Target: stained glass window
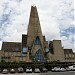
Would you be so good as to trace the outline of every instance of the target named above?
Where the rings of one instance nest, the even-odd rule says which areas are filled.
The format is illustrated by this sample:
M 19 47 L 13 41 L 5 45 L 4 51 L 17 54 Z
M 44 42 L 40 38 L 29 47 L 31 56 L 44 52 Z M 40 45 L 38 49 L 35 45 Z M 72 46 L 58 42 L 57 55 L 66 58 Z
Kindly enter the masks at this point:
M 27 52 L 28 48 L 27 47 L 23 47 L 22 52 L 22 56 L 27 56 Z
M 49 48 L 45 48 L 45 52 L 49 52 Z
M 17 51 L 20 49 L 16 48 L 16 52 Z
M 27 53 L 27 48 L 25 46 L 22 51 L 23 52 Z
M 39 37 L 36 37 L 35 42 L 34 40 L 35 45 L 40 45 L 40 41 Z
M 44 57 L 41 50 L 39 49 L 36 53 L 35 60 L 37 61 L 41 61 L 41 62 L 45 61 L 44 58 Z

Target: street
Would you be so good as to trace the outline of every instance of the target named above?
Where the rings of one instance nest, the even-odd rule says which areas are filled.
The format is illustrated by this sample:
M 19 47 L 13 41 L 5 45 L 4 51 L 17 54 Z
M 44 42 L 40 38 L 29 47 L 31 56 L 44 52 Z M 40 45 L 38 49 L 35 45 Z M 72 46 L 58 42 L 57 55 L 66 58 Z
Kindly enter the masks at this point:
M 4 75 L 6 75 L 75 75 L 75 71 L 71 71 L 61 72 L 50 72 L 50 71 L 46 73 L 20 73 L 11 74 L 9 73 Z M 0 74 L 1 75 L 2 75 L 4 74 Z

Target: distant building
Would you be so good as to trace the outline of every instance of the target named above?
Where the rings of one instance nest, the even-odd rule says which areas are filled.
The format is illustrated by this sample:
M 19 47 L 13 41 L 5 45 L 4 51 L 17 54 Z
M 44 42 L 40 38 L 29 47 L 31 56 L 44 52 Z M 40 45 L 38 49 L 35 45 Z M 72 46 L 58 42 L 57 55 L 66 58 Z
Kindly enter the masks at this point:
M 18 61 L 31 62 L 35 61 L 40 62 L 44 62 L 48 61 L 49 62 L 53 61 L 68 62 L 75 62 L 75 53 L 73 53 L 72 49 L 65 49 L 62 47 L 61 40 L 57 40 L 49 41 L 50 42 L 46 41 L 46 39 L 44 35 L 43 35 L 41 30 L 40 23 L 37 10 L 36 6 L 31 6 L 30 18 L 29 19 L 28 30 L 27 34 L 23 34 L 22 37 L 22 42 L 4 42 L 2 43 L 2 47 L 0 51 L 0 61 L 3 60 L 7 61 L 6 62 L 10 61 L 9 62 L 15 61 L 20 62 Z M 13 37 L 14 39 L 14 36 Z

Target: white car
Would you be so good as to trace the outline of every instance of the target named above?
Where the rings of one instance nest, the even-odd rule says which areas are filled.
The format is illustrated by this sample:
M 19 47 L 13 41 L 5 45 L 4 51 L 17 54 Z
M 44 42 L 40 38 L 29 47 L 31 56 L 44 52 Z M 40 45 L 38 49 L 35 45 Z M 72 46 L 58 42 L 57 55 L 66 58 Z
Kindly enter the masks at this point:
M 75 71 L 75 65 L 73 65 L 72 71 Z
M 59 68 L 58 66 L 56 69 L 57 72 L 60 72 L 61 70 L 60 66 Z
M 68 71 L 75 71 L 75 66 L 73 65 L 74 66 L 69 66 L 65 69 Z
M 2 73 L 5 74 L 9 73 L 8 72 L 8 70 L 7 69 L 3 69 Z
M 39 68 L 35 68 L 34 71 L 36 73 L 40 73 L 40 69 Z
M 61 68 L 59 67 L 54 67 L 52 70 L 52 72 L 60 72 L 61 70 Z
M 72 71 L 75 71 L 75 67 L 73 67 Z
M 18 68 L 18 73 L 23 73 L 24 71 L 25 70 L 21 67 Z
M 27 67 L 26 69 L 26 73 L 32 73 L 32 68 L 31 67 Z
M 64 68 L 59 69 L 62 71 L 60 72 L 65 72 L 67 70 Z
M 51 71 L 54 72 L 54 68 L 52 68 Z
M 65 69 L 68 71 L 72 71 L 73 70 L 73 66 L 69 66 Z

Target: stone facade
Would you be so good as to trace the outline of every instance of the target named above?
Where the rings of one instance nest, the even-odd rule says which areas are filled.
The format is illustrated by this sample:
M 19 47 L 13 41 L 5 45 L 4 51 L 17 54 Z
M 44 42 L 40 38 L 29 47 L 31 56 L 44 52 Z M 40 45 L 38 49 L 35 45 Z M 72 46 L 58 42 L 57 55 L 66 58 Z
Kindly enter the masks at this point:
M 62 62 L 64 61 L 64 51 L 61 44 L 61 40 L 53 40 L 53 49 L 54 51 L 53 60 L 57 61 L 58 60 Z
M 75 53 L 73 53 L 72 49 L 64 49 L 65 62 L 75 62 Z M 70 52 L 69 53 L 69 51 L 70 51 Z
M 44 35 L 42 33 L 40 22 L 36 6 L 31 6 L 30 18 L 29 19 L 28 30 L 27 34 L 23 34 L 22 37 L 22 42 L 18 43 L 20 42 L 3 42 L 1 51 L 0 52 L 0 61 L 2 60 L 6 60 L 4 61 L 9 62 L 7 61 L 11 62 L 15 61 L 17 62 L 21 61 L 26 62 L 31 62 L 35 61 L 40 62 L 50 62 L 54 61 L 67 62 L 75 62 L 75 53 L 73 53 L 73 51 L 69 49 L 65 49 L 62 47 L 61 40 L 46 41 L 46 39 Z

